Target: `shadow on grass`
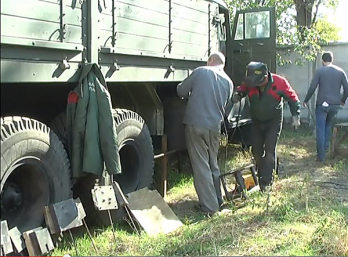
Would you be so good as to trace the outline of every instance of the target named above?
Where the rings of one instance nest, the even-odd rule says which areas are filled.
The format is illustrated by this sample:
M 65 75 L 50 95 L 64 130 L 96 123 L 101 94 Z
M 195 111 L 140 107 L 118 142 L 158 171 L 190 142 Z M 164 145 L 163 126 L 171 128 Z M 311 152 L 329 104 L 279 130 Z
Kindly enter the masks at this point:
M 242 227 L 246 220 L 237 221 L 230 217 L 226 216 L 215 216 L 211 218 L 204 218 L 199 225 L 186 229 L 180 240 L 168 240 L 164 247 L 159 251 L 159 255 L 164 256 L 218 256 L 229 250 L 237 249 L 242 234 L 246 232 L 245 228 Z M 249 216 L 247 222 L 250 224 L 254 224 L 254 226 L 247 229 L 249 233 L 256 232 L 258 228 L 266 223 L 266 218 L 259 216 Z
M 299 174 L 300 173 L 304 174 L 309 173 L 313 175 L 315 171 L 322 169 L 340 169 L 348 169 L 348 162 L 347 155 L 342 152 L 333 159 L 330 158 L 329 153 L 327 153 L 325 163 L 316 162 L 316 150 L 315 135 L 312 128 L 307 125 L 305 125 L 295 132 L 287 127 L 283 130 L 278 146 L 278 156 L 280 159 L 280 176 L 287 177 Z M 336 165 L 340 163 L 344 163 L 339 167 Z
M 211 218 L 199 219 L 200 223 L 193 225 L 191 221 L 184 231 L 172 236 L 181 236 L 181 240 L 167 240 L 158 254 L 166 256 L 200 256 L 237 255 L 285 255 L 289 252 L 299 255 L 341 255 L 347 253 L 345 249 L 341 247 L 339 243 L 346 243 L 344 228 L 347 224 L 346 216 L 348 208 L 332 200 L 321 200 L 321 195 L 308 188 L 309 184 L 304 187 L 301 183 L 290 183 L 290 184 L 271 193 L 271 201 L 267 202 L 267 194 L 257 194 L 246 201 L 244 207 L 239 209 L 233 208 L 226 214 L 222 213 Z M 332 245 L 329 240 L 334 230 L 343 237 Z M 191 205 L 190 201 L 181 205 L 186 207 Z M 191 217 L 192 222 L 198 218 Z
M 192 175 L 187 172 L 179 173 L 174 164 L 168 174 L 169 189 L 178 195 L 169 205 L 184 224 L 182 228 L 169 235 L 152 238 L 145 235 L 137 236 L 126 222 L 119 223 L 114 225 L 117 232 L 117 243 L 113 242 L 110 228 L 99 227 L 90 229 L 97 243 L 101 244 L 105 241 L 101 255 L 143 255 L 188 256 L 249 255 L 347 255 L 348 251 L 344 244 L 348 245 L 348 235 L 345 231 L 348 224 L 348 207 L 314 184 L 317 169 L 327 168 L 333 173 L 344 170 L 348 161 L 341 156 L 334 160 L 324 164 L 315 162 L 315 137 L 311 131 L 303 126 L 300 130 L 294 132 L 285 127 L 280 140 L 278 151 L 283 168 L 280 172 L 280 178 L 276 182 L 267 213 L 266 195 L 258 193 L 245 202 L 241 202 L 238 206 L 230 205 L 230 212 L 209 218 L 194 211 L 193 207 L 197 204 L 192 195 L 186 194 L 189 186 L 192 186 Z M 80 255 L 95 255 L 93 249 L 84 228 L 74 231 L 74 236 L 78 241 Z M 64 249 L 68 249 L 70 253 L 75 254 L 74 249 L 70 244 L 69 236 L 66 232 L 64 241 L 59 245 Z M 228 159 L 236 158 L 238 152 L 237 148 L 231 147 L 229 152 Z M 297 223 L 304 232 L 298 232 Z M 237 161 L 231 164 L 240 165 Z M 334 234 L 338 239 L 333 238 Z
M 92 242 L 88 234 L 87 230 L 85 226 L 83 226 L 72 229 L 71 232 L 73 239 L 68 231 L 63 232 L 63 237 L 58 243 L 58 248 L 63 249 L 69 249 L 74 254 L 76 254 L 75 245 L 77 243 L 78 252 L 77 256 L 83 256 L 81 250 L 85 251 L 83 244 L 86 244 L 91 249 L 87 252 L 91 255 L 98 255 L 95 252 L 91 242 Z M 129 236 L 136 235 L 136 233 L 131 227 L 125 220 L 120 219 L 113 221 L 113 227 L 115 231 L 116 231 L 118 235 Z M 94 240 L 98 237 L 103 235 L 107 230 L 112 231 L 111 226 L 97 226 L 93 225 L 89 226 L 87 225 L 89 231 Z
M 170 203 L 168 204 L 169 206 L 178 217 L 184 224 L 189 224 L 196 223 L 205 219 L 207 216 L 202 213 L 198 212 L 200 211 L 195 210 L 195 206 L 199 205 L 198 204 L 198 201 L 194 200 L 185 200 L 183 199 L 175 203 Z

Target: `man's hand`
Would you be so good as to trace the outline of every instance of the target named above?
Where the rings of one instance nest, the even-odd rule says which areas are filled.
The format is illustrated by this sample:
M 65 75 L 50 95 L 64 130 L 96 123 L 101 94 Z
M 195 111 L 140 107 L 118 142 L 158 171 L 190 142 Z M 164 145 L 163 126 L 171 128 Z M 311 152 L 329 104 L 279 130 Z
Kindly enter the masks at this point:
M 232 102 L 234 103 L 238 103 L 241 99 L 241 96 L 237 93 L 235 93 L 232 98 Z
M 341 101 L 341 104 L 339 105 L 344 106 L 345 104 L 345 102 Z
M 303 107 L 306 108 L 308 107 L 307 102 L 303 102 Z
M 299 128 L 300 124 L 300 117 L 298 116 L 292 116 L 292 127 L 297 130 Z

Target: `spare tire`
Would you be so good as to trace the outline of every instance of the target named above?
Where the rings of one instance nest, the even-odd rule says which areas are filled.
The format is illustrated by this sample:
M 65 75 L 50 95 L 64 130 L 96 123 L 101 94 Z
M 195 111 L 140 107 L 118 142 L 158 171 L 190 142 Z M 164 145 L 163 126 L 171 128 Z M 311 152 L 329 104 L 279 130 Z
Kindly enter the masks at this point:
M 99 178 L 99 186 L 110 185 L 113 181 L 117 181 L 125 194 L 150 186 L 152 182 L 154 170 L 153 148 L 151 135 L 147 126 L 141 116 L 132 111 L 124 109 L 115 109 L 113 112 L 119 146 L 120 159 L 122 168 L 122 174 L 110 176 L 104 170 L 104 177 Z M 97 223 L 103 225 L 110 225 L 108 215 L 103 212 L 95 210 L 91 194 L 91 190 L 95 184 L 96 177 L 92 175 L 80 178 L 74 187 L 74 197 L 80 197 L 87 215 L 86 220 L 90 223 Z M 61 119 L 66 114 L 60 114 L 52 121 L 51 126 L 60 137 L 63 142 L 68 142 L 62 137 L 66 137 L 65 122 L 66 118 Z M 112 215 L 114 219 L 118 219 L 123 215 L 123 211 L 113 211 Z
M 1 220 L 7 220 L 10 229 L 16 225 L 21 232 L 43 225 L 44 217 L 43 212 L 44 206 L 71 198 L 72 194 L 71 187 L 70 164 L 63 146 L 56 135 L 44 124 L 32 119 L 21 117 L 6 117 L 1 119 Z

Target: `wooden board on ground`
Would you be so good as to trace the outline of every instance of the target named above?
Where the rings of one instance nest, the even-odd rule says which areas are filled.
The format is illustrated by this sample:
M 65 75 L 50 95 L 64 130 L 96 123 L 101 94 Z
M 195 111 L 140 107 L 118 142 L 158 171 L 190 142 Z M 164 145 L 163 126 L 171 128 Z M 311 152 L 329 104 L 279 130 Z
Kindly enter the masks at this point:
M 29 231 L 23 233 L 23 235 L 27 249 L 28 249 L 29 256 L 40 256 L 48 254 L 48 253 L 54 249 L 54 245 L 50 234 L 47 228 L 37 228 L 37 229 Z
M 4 256 L 8 254 L 13 252 L 13 249 L 11 241 L 9 234 L 7 221 L 6 220 L 2 220 L 4 221 L 1 221 L 1 229 L 0 246 L 1 256 Z
M 335 124 L 333 130 L 331 140 L 330 153 L 330 157 L 333 158 L 335 157 L 336 153 L 338 153 L 340 149 L 340 146 L 344 143 L 348 143 L 348 122 L 343 123 Z M 339 130 L 341 133 L 341 130 L 343 134 L 341 138 L 337 138 L 337 137 Z
M 152 191 L 146 188 L 130 193 L 128 199 L 129 205 L 128 206 L 131 212 L 138 221 L 145 231 L 150 235 L 156 235 L 162 233 L 166 234 L 171 232 L 175 230 L 183 225 L 182 223 L 157 191 L 155 190 Z
M 83 207 L 81 202 L 79 198 L 75 199 L 70 199 L 66 200 L 47 206 L 45 206 L 44 211 L 44 215 L 46 224 L 50 230 L 51 234 L 55 234 L 75 228 L 83 225 L 83 220 L 86 215 Z

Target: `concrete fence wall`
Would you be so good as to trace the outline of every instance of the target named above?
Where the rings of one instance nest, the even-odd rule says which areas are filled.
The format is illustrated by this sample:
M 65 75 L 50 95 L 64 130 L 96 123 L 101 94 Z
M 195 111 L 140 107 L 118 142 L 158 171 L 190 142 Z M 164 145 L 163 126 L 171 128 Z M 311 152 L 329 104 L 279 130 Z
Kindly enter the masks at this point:
M 277 73 L 287 78 L 300 97 L 302 103 L 306 94 L 314 71 L 321 66 L 321 54 L 319 54 L 315 66 L 311 63 L 307 63 L 303 66 L 299 66 L 294 64 L 287 64 L 282 66 L 277 66 Z M 323 50 L 332 51 L 334 55 L 334 64 L 340 66 L 348 75 L 348 43 L 336 43 L 338 44 L 333 44 L 323 47 Z M 284 58 L 292 60 L 294 62 L 299 56 L 291 50 L 289 55 L 285 53 L 287 49 L 283 49 L 279 48 L 278 51 Z M 348 100 L 345 105 L 338 115 L 338 119 L 348 121 Z M 302 113 L 301 118 L 306 121 L 310 115 L 307 109 L 302 107 Z M 310 109 L 314 116 L 314 109 L 316 97 L 316 92 L 312 97 L 310 104 Z M 285 118 L 287 119 L 291 117 L 290 111 L 287 109 L 284 113 Z

